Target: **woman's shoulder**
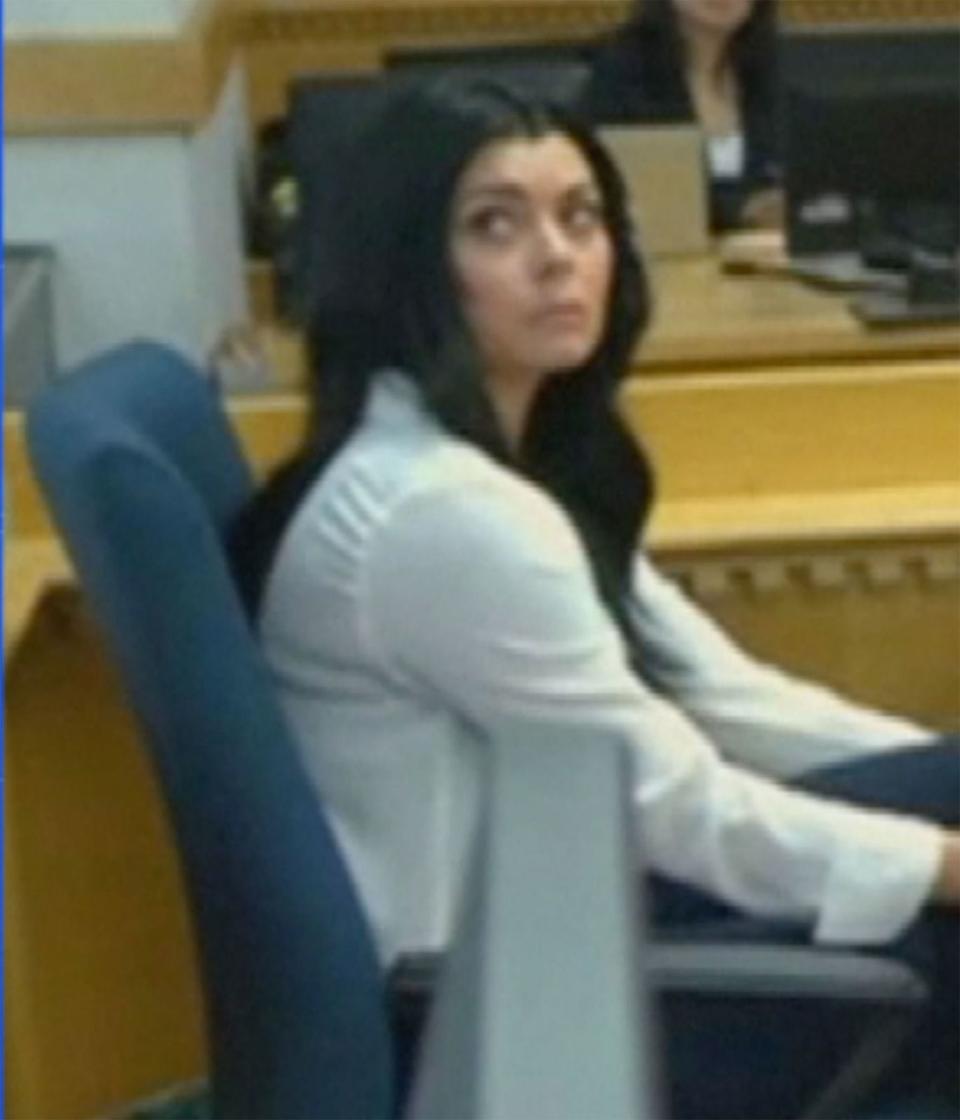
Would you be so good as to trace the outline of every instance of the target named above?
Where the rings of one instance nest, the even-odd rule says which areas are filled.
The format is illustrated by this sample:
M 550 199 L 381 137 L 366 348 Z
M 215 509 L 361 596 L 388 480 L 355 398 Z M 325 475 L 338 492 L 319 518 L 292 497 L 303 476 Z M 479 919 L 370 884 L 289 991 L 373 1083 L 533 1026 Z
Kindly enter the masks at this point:
M 392 463 L 389 475 L 393 492 L 380 520 L 379 544 L 395 558 L 407 553 L 415 555 L 426 549 L 470 562 L 495 565 L 547 560 L 551 563 L 579 562 L 581 550 L 576 533 L 564 510 L 546 490 L 475 446 L 451 436 L 442 435 L 421 445 L 400 469 Z M 358 450 L 357 471 L 368 474 L 375 461 Z M 383 459 L 375 463 L 376 474 L 383 480 Z
M 548 557 L 567 562 L 580 552 L 575 532 L 563 508 L 544 489 L 472 446 L 452 440 L 436 447 L 415 466 L 391 511 L 388 537 L 391 550 L 408 547 L 414 551 L 422 547 L 449 550 L 477 562 Z
M 515 473 L 489 461 L 483 464 L 472 464 L 457 477 L 428 477 L 410 491 L 407 501 L 397 511 L 398 523 L 407 522 L 427 538 L 434 533 L 474 549 L 479 556 L 503 549 L 521 552 L 529 557 L 542 553 L 566 556 L 579 551 L 574 530 L 564 510 L 546 491 Z
M 364 424 L 338 454 L 307 496 L 300 517 L 316 526 L 343 523 L 346 517 L 358 528 L 365 523 L 370 533 L 390 527 L 395 548 L 401 538 L 415 547 L 421 541 L 425 546 L 455 539 L 473 541 L 477 547 L 547 538 L 555 541 L 573 533 L 561 508 L 546 491 L 476 446 L 415 415 L 394 411 Z
M 479 448 L 447 431 L 438 423 L 418 408 L 401 406 L 396 408 L 372 410 L 365 421 L 331 464 L 327 477 L 332 489 L 358 479 L 379 480 L 384 491 L 393 494 L 398 502 L 414 492 L 430 492 L 488 481 L 507 473 L 488 455 Z

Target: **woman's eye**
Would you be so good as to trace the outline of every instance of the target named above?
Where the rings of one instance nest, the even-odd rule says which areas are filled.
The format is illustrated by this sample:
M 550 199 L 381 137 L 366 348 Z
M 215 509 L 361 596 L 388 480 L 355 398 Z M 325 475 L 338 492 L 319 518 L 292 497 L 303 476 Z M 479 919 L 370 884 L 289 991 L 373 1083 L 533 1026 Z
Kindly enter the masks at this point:
M 604 221 L 604 213 L 602 203 L 591 199 L 574 203 L 568 210 L 565 216 L 565 222 L 568 228 L 577 233 L 583 233 L 590 232 L 602 225 Z
M 506 240 L 516 232 L 519 223 L 516 215 L 508 209 L 501 207 L 491 207 L 477 212 L 468 217 L 466 224 L 470 231 L 484 237 L 494 240 Z

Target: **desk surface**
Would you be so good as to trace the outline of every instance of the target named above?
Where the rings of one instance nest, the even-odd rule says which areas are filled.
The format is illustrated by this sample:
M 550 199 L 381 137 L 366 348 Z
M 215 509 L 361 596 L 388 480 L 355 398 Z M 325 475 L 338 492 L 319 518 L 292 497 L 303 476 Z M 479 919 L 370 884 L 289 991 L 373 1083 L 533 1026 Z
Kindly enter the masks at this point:
M 913 326 L 885 329 L 867 329 L 848 308 L 848 294 L 813 288 L 788 275 L 723 273 L 717 256 L 654 261 L 651 273 L 655 304 L 654 319 L 636 360 L 638 373 L 651 374 L 784 365 L 829 365 L 923 358 L 960 359 L 960 324 Z M 270 317 L 272 275 L 268 265 L 251 265 L 249 280 L 264 356 L 280 387 L 295 387 L 305 383 L 306 362 L 298 334 Z
M 856 542 L 866 545 L 893 540 L 902 543 L 923 540 L 947 541 L 960 546 L 960 478 L 955 482 L 931 483 L 879 488 L 858 488 L 835 494 L 801 493 L 768 496 L 736 495 L 723 498 L 680 500 L 661 504 L 655 511 L 648 535 L 654 551 L 707 553 L 722 549 L 766 550 L 811 544 L 828 545 Z
M 913 326 L 894 329 L 870 329 L 862 325 L 848 308 L 848 294 L 815 289 L 788 275 L 722 273 L 716 257 L 656 261 L 651 272 L 656 303 L 655 317 L 637 365 L 644 370 L 705 366 L 739 366 L 769 363 L 821 363 L 840 359 L 858 361 L 917 356 L 952 356 L 960 360 L 960 325 Z

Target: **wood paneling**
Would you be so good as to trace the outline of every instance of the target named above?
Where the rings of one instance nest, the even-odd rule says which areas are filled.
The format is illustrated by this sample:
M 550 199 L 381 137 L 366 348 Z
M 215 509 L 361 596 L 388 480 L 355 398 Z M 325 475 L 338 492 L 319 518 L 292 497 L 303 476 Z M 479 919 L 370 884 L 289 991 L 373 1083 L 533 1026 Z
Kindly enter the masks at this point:
M 200 994 L 178 867 L 155 785 L 114 675 L 76 591 L 66 587 L 43 597 L 6 676 L 6 838 L 7 1114 L 12 1120 L 116 1114 L 121 1104 L 203 1071 L 205 1065 Z M 661 553 L 660 560 L 726 629 L 754 653 L 870 703 L 944 729 L 960 728 L 960 542 L 954 530 L 904 542 L 893 529 L 887 541 L 795 545 L 781 539 L 774 553 L 733 548 L 710 557 L 682 549 Z
M 43 597 L 5 672 L 5 837 L 6 1115 L 17 1120 L 118 1115 L 136 1098 L 202 1072 L 206 1065 L 199 986 L 180 874 L 163 808 L 137 732 L 100 639 L 73 588 L 52 588 Z
M 755 369 L 745 373 L 705 373 L 629 379 L 621 393 L 621 406 L 631 427 L 648 444 L 658 469 L 662 499 L 669 504 L 700 502 L 705 518 L 713 501 L 733 502 L 788 534 L 790 504 L 797 494 L 837 504 L 838 515 L 845 497 L 913 487 L 936 487 L 944 500 L 956 486 L 955 509 L 960 518 L 960 365 L 953 360 L 900 362 L 858 366 Z M 249 394 L 229 398 L 230 417 L 260 475 L 290 454 L 307 428 L 306 398 L 298 392 Z M 51 529 L 28 462 L 21 412 L 8 410 L 3 418 L 8 535 L 20 539 L 49 535 Z M 864 532 L 877 511 L 866 508 L 862 524 Z
M 910 716 L 927 726 L 943 730 L 960 730 L 960 517 L 955 517 L 952 529 L 911 540 L 901 538 L 893 527 L 885 540 L 789 544 L 781 539 L 771 552 L 732 547 L 708 557 L 704 552 L 662 553 L 660 562 L 736 640 L 761 658 L 880 709 Z M 882 495 L 874 510 L 884 509 Z M 811 507 L 813 521 L 820 515 Z
M 298 73 L 320 70 L 379 69 L 384 50 L 402 44 L 581 38 L 595 36 L 620 24 L 631 9 L 629 0 L 271 0 L 198 0 L 198 10 L 179 36 L 124 38 L 23 39 L 5 42 L 5 132 L 13 134 L 120 131 L 195 127 L 209 115 L 233 51 L 242 49 L 250 80 L 252 116 L 259 121 L 284 111 L 288 80 Z M 947 23 L 960 21 L 960 0 L 781 0 L 784 23 Z
M 287 82 L 294 74 L 324 69 L 377 69 L 385 49 L 403 44 L 432 44 L 535 39 L 590 38 L 621 24 L 631 8 L 630 0 L 371 0 L 236 0 L 242 13 L 242 35 L 251 82 L 251 102 L 254 119 L 262 120 L 284 112 Z M 784 22 L 810 24 L 854 22 L 895 23 L 948 23 L 960 20 L 960 0 L 781 0 Z
M 958 489 L 956 510 L 960 514 L 960 372 L 956 363 L 919 362 L 834 369 L 758 370 L 740 374 L 696 374 L 652 379 L 631 378 L 622 389 L 621 406 L 631 428 L 649 444 L 659 471 L 664 499 L 673 502 L 730 498 L 775 500 L 797 494 L 826 495 L 919 485 L 955 485 Z
M 133 132 L 164 130 L 190 131 L 200 126 L 213 112 L 230 61 L 237 47 L 239 13 L 234 6 L 213 0 L 201 0 L 181 32 L 172 36 L 100 38 L 23 38 L 4 43 L 4 132 L 9 135 Z

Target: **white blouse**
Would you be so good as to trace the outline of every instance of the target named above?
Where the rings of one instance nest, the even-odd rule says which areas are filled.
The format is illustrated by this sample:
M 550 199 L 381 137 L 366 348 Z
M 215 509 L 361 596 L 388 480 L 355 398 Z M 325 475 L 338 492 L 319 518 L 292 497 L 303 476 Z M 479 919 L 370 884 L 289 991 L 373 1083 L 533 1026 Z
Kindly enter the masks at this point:
M 646 863 L 658 872 L 702 888 L 753 914 L 808 919 L 822 941 L 872 943 L 893 938 L 911 921 L 928 894 L 938 866 L 941 839 L 934 825 L 902 816 L 841 805 L 785 788 L 775 780 L 817 766 L 928 738 L 927 732 L 908 722 L 861 708 L 757 663 L 739 649 L 641 555 L 636 560 L 632 610 L 647 668 L 641 680 L 629 669 L 621 636 L 599 601 L 580 541 L 564 512 L 545 493 L 442 430 L 421 407 L 416 386 L 400 372 L 385 372 L 376 382 L 363 424 L 308 494 L 282 541 L 266 590 L 261 625 L 265 651 L 311 778 L 322 797 L 369 915 L 385 962 L 402 950 L 441 947 L 449 937 L 482 790 L 482 728 L 492 714 L 510 713 L 617 729 L 631 746 L 635 762 L 633 797 Z
M 707 160 L 711 177 L 720 180 L 736 180 L 743 176 L 746 163 L 746 152 L 745 139 L 742 133 L 736 133 L 708 137 L 706 142 Z

